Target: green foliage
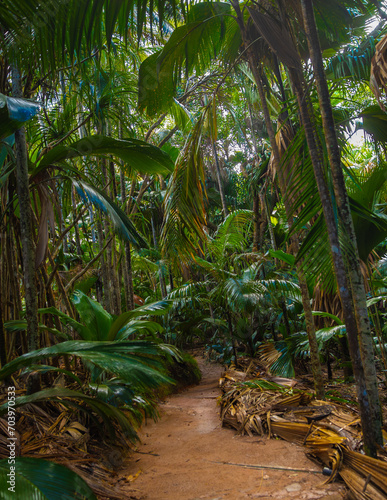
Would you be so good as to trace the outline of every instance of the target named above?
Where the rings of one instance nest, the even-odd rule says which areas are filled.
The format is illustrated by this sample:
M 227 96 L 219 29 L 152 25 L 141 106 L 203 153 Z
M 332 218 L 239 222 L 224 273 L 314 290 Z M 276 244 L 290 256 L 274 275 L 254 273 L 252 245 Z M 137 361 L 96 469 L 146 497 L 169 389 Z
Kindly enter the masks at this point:
M 80 341 L 76 340 L 63 342 L 53 346 L 40 349 L 22 355 L 5 365 L 0 371 L 0 381 L 21 369 L 27 367 L 34 363 L 51 357 L 65 355 L 73 355 L 107 372 L 118 376 L 125 380 L 131 381 L 135 387 L 155 387 L 160 384 L 170 383 L 170 380 L 161 373 L 162 365 L 157 358 L 163 350 L 156 344 L 143 341 Z
M 109 313 L 96 301 L 90 298 L 80 290 L 76 290 L 73 294 L 73 302 L 79 314 L 81 320 L 84 324 L 80 323 L 53 307 L 50 308 L 40 309 L 40 313 L 56 315 L 65 326 L 69 326 L 76 331 L 82 340 L 99 341 L 113 341 L 118 339 L 122 340 L 127 339 L 130 335 L 134 335 L 139 331 L 146 331 L 152 334 L 160 331 L 160 326 L 149 320 L 140 320 L 134 321 L 135 319 L 150 315 L 155 316 L 165 315 L 172 305 L 170 301 L 166 300 L 147 304 L 136 308 L 135 310 L 122 313 L 119 317 L 115 318 Z
M 140 110 L 146 111 L 149 116 L 154 116 L 169 109 L 175 96 L 177 85 L 180 81 L 183 71 L 187 77 L 194 70 L 199 74 L 203 73 L 208 67 L 211 61 L 218 56 L 222 49 L 224 39 L 229 30 L 231 9 L 230 4 L 219 2 L 213 3 L 212 2 L 193 4 L 188 13 L 187 24 L 176 28 L 163 48 L 150 56 L 142 63 L 139 73 L 139 96 L 138 103 Z
M 33 118 L 38 111 L 40 106 L 39 103 L 31 101 L 26 99 L 10 97 L 0 94 L 0 139 L 4 139 L 13 134 L 17 130 L 21 128 L 25 123 Z
M 117 139 L 100 135 L 92 135 L 94 136 L 85 137 L 67 146 L 61 144 L 48 151 L 40 160 L 38 164 L 38 170 L 54 164 L 61 163 L 67 160 L 79 157 L 92 156 L 98 156 L 110 154 L 121 159 L 131 167 L 140 173 L 166 175 L 172 172 L 173 168 L 173 164 L 168 154 L 156 147 L 146 142 L 135 139 Z
M 42 459 L 23 457 L 16 457 L 13 464 L 9 465 L 8 460 L 0 460 L 0 488 L 3 500 L 24 500 L 28 499 L 41 500 L 75 500 L 96 500 L 96 497 L 90 488 L 84 480 L 74 472 L 63 466 Z M 10 491 L 10 486 L 7 482 L 10 478 L 7 474 L 11 472 L 11 467 L 14 467 L 15 487 Z

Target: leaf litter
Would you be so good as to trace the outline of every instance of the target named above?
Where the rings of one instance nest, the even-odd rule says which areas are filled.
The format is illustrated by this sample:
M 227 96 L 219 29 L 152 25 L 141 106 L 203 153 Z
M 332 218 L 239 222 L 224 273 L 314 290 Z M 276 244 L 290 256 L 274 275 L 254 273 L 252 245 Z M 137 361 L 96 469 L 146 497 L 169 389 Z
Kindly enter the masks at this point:
M 387 432 L 383 430 L 384 446 L 379 448 L 378 459 L 371 458 L 362 453 L 362 437 L 359 412 L 352 405 L 316 400 L 310 392 L 293 388 L 298 383 L 292 379 L 282 379 L 274 377 L 265 377 L 256 378 L 249 373 L 250 367 L 246 372 L 230 368 L 219 381 L 222 392 L 220 399 L 222 425 L 234 428 L 241 435 L 253 436 L 255 434 L 281 438 L 290 442 L 305 446 L 307 455 L 311 458 L 319 460 L 330 474 L 325 483 L 333 482 L 339 475 L 357 499 L 376 500 L 387 500 Z M 255 467 L 247 464 L 233 464 L 247 467 Z

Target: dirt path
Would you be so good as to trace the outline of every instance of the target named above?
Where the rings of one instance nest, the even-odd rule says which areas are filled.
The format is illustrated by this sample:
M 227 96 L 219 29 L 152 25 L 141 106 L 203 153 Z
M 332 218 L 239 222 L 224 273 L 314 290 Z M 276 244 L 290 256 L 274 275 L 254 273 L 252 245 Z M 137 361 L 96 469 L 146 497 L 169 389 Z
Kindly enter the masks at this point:
M 321 468 L 306 458 L 304 451 L 301 447 L 276 439 L 269 440 L 257 437 L 237 436 L 233 430 L 221 427 L 216 399 L 219 395 L 218 382 L 222 369 L 218 366 L 199 360 L 203 376 L 201 384 L 182 393 L 173 396 L 161 406 L 161 418 L 157 423 L 151 422 L 145 426 L 141 435 L 142 443 L 128 461 L 128 475 L 138 476 L 132 484 L 136 491 L 136 497 L 148 500 L 189 500 L 206 499 L 210 500 L 269 499 L 300 499 L 311 500 L 325 498 L 332 500 L 342 500 L 345 494 L 343 486 L 337 483 L 329 486 L 321 486 L 325 478 L 321 473 Z M 250 469 L 216 462 L 227 462 L 315 470 L 320 473 L 309 473 L 269 469 Z

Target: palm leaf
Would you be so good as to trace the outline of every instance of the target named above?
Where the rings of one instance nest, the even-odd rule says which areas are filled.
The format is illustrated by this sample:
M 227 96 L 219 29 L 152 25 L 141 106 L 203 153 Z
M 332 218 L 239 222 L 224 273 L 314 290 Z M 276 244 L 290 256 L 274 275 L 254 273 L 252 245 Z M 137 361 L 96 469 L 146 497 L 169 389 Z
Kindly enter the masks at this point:
M 96 301 L 91 299 L 81 291 L 76 290 L 73 295 L 72 301 L 74 304 L 79 314 L 80 318 L 84 323 L 89 333 L 87 338 L 81 337 L 85 340 L 95 340 L 99 341 L 108 339 L 108 333 L 113 322 L 112 316 Z
M 0 460 L 0 488 L 3 500 L 24 500 L 28 499 L 41 500 L 72 500 L 76 498 L 80 500 L 97 500 L 93 492 L 84 480 L 74 472 L 64 466 L 48 461 L 42 459 L 25 457 L 17 457 L 14 462 L 15 476 L 15 486 L 14 491 L 10 491 L 9 486 L 9 477 L 10 467 L 9 460 Z
M 181 12 L 185 13 L 185 2 L 176 2 L 176 0 L 155 0 L 150 2 L 146 0 L 116 0 L 112 2 L 105 0 L 70 0 L 63 2 L 54 2 L 50 0 L 21 0 L 16 4 L 11 0 L 6 0 L 1 4 L 0 17 L 4 33 L 8 31 L 8 35 L 1 40 L 1 50 L 15 51 L 10 55 L 16 55 L 25 66 L 29 63 L 35 65 L 37 59 L 43 71 L 52 70 L 62 63 L 75 62 L 81 54 L 91 55 L 96 48 L 101 48 L 106 44 L 110 50 L 113 46 L 112 41 L 113 34 L 117 32 L 121 35 L 126 43 L 130 38 L 129 33 L 136 32 L 139 40 L 144 28 L 150 29 L 157 23 L 160 27 L 165 19 L 176 19 L 178 5 Z M 35 61 L 22 60 L 28 47 L 36 57 Z
M 194 69 L 200 74 L 209 66 L 210 62 L 219 55 L 227 31 L 227 27 L 231 20 L 231 7 L 228 3 L 216 2 L 205 2 L 191 5 L 188 15 L 188 23 L 174 30 L 168 41 L 164 46 L 162 50 L 150 56 L 142 63 L 139 73 L 139 95 L 138 104 L 141 111 L 145 110 L 150 117 L 169 110 L 175 96 L 177 86 L 183 72 L 187 75 Z
M 101 417 L 105 425 L 109 432 L 111 439 L 115 436 L 114 428 L 111 424 L 111 420 L 115 420 L 130 439 L 134 441 L 137 439 L 137 435 L 128 417 L 120 410 L 91 396 L 88 396 L 80 392 L 61 387 L 42 390 L 28 396 L 21 396 L 15 399 L 15 408 L 28 404 L 43 401 L 59 401 L 63 404 L 68 404 L 71 406 L 77 406 L 76 401 L 80 401 L 88 406 L 94 412 Z M 8 409 L 8 404 L 6 403 L 0 406 L 0 415 L 4 414 Z
M 32 364 L 47 358 L 64 355 L 73 355 L 93 364 L 102 370 L 116 375 L 125 380 L 131 381 L 134 386 L 145 388 L 154 387 L 167 383 L 171 383 L 171 379 L 160 373 L 163 368 L 159 359 L 160 349 L 157 345 L 149 342 L 141 341 L 98 342 L 94 341 L 67 341 L 62 343 L 27 353 L 11 361 L 0 370 L 0 381 L 20 369 L 28 367 Z
M 134 139 L 117 139 L 100 135 L 95 135 L 83 138 L 67 146 L 62 144 L 54 147 L 41 158 L 38 164 L 38 170 L 53 164 L 61 163 L 66 160 L 74 158 L 89 156 L 104 156 L 110 154 L 121 159 L 133 169 L 141 173 L 150 175 L 155 174 L 162 175 L 166 175 L 172 172 L 173 168 L 173 163 L 168 154 L 156 147 L 146 142 Z
M 385 143 L 387 139 L 387 114 L 377 105 L 373 105 L 366 108 L 362 111 L 360 115 L 362 118 L 362 124 L 358 124 L 358 127 L 364 129 L 366 133 L 372 136 L 375 141 Z
M 11 320 L 4 323 L 4 328 L 9 332 L 14 332 L 27 331 L 27 320 Z M 61 339 L 66 340 L 70 340 L 71 338 L 69 334 L 60 331 L 54 328 L 47 327 L 47 326 L 39 322 L 39 329 L 50 333 Z
M 9 97 L 0 94 L 0 139 L 6 138 L 22 127 L 24 123 L 25 123 L 34 117 L 40 108 L 40 104 L 26 99 Z
M 65 326 L 69 326 L 78 333 L 80 337 L 84 340 L 92 340 L 91 333 L 88 328 L 83 325 L 72 318 L 66 314 L 60 311 L 56 308 L 52 306 L 53 307 L 39 309 L 38 312 L 42 314 L 52 314 L 60 318 L 61 323 L 65 325 Z
M 102 190 L 83 181 L 77 181 L 73 178 L 73 183 L 78 193 L 86 203 L 91 203 L 107 215 L 119 234 L 124 240 L 128 241 L 137 248 L 148 248 L 148 243 L 135 227 L 124 211 L 107 196 L 106 196 Z
M 143 305 L 133 310 L 125 312 L 118 317 L 111 326 L 108 335 L 107 340 L 113 340 L 117 338 L 117 336 L 121 336 L 120 332 L 123 327 L 130 321 L 136 318 L 143 316 L 149 316 L 151 315 L 156 316 L 165 315 L 169 311 L 172 306 L 172 301 L 168 300 L 164 300 L 152 303 Z
M 196 255 L 197 239 L 205 241 L 207 236 L 204 229 L 206 222 L 206 212 L 204 202 L 206 194 L 205 189 L 206 178 L 200 148 L 204 123 L 207 111 L 207 107 L 193 129 L 177 161 L 173 175 L 169 183 L 164 203 L 166 215 L 163 224 L 161 239 L 161 245 L 163 250 L 171 259 L 189 261 Z

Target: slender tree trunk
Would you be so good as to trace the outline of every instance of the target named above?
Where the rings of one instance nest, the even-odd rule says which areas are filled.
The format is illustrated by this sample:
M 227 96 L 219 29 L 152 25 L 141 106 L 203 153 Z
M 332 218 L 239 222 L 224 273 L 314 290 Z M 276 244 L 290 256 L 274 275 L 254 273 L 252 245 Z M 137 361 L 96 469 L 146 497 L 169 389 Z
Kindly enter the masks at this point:
M 271 145 L 274 164 L 276 170 L 288 220 L 290 225 L 292 224 L 292 216 L 289 205 L 286 198 L 286 185 L 280 165 L 280 156 L 270 115 L 262 82 L 260 71 L 255 61 L 255 54 L 248 38 L 239 4 L 236 0 L 232 0 L 232 4 L 237 16 L 237 21 L 241 30 L 242 37 L 247 54 L 249 65 L 254 77 L 255 82 L 257 86 L 266 125 Z M 316 337 L 309 293 L 305 276 L 302 267 L 302 262 L 299 261 L 296 266 L 302 298 L 302 302 L 304 310 L 306 327 L 310 348 L 311 364 L 316 394 L 319 399 L 324 398 L 324 388 L 323 379 Z M 293 235 L 292 240 L 293 253 L 297 253 L 299 246 L 297 238 Z
M 262 190 L 259 194 L 261 205 L 262 212 L 263 214 L 266 218 L 269 231 L 271 247 L 275 252 L 277 249 L 273 227 L 267 205 L 265 196 Z
M 314 15 L 312 0 L 301 0 L 302 9 L 308 44 L 313 65 L 319 99 L 320 107 L 332 176 L 333 185 L 340 218 L 344 231 L 351 246 L 350 251 L 346 255 L 352 291 L 352 297 L 359 338 L 360 351 L 364 369 L 364 379 L 368 394 L 358 394 L 360 406 L 364 406 L 362 413 L 367 420 L 362 421 L 364 444 L 367 455 L 376 456 L 376 444 L 383 445 L 382 430 L 382 416 L 379 399 L 378 388 L 371 333 L 366 303 L 365 289 L 360 266 L 357 242 L 341 165 L 340 151 L 337 140 L 328 86 L 326 80 Z
M 75 223 L 74 227 L 76 246 L 76 251 L 78 256 L 81 256 L 83 252 L 82 251 L 79 232 L 77 217 L 76 210 L 75 189 L 72 185 L 71 190 L 72 209 L 73 211 L 73 223 Z
M 100 266 L 101 270 L 102 286 L 103 306 L 108 312 L 111 310 L 110 289 L 108 284 L 109 282 L 108 277 L 108 273 L 104 255 L 102 252 L 101 257 Z M 100 216 L 97 221 L 97 235 L 98 239 L 99 249 L 102 250 L 104 246 L 104 238 L 101 219 L 100 220 Z
M 3 326 L 3 315 L 2 311 L 3 311 L 2 290 L 0 290 L 0 363 L 1 367 L 5 367 L 4 366 L 7 362 L 6 347 L 5 334 Z M 1 279 L 0 281 L 0 286 L 1 284 Z
M 260 237 L 261 219 L 259 207 L 260 207 L 260 198 L 258 193 L 254 192 L 253 197 L 253 202 L 254 224 L 253 247 L 253 252 L 257 252 L 261 242 L 260 241 Z
M 234 357 L 234 363 L 236 368 L 240 367 L 239 366 L 237 354 L 237 347 L 235 338 L 233 332 L 233 328 L 231 314 L 228 310 L 227 313 L 227 318 L 230 336 L 231 338 L 232 346 Z
M 126 241 L 124 247 L 124 253 L 125 257 L 124 262 L 124 282 L 125 292 L 126 306 L 127 310 L 134 310 L 134 301 L 133 278 L 131 258 L 131 247 L 130 243 Z M 125 176 L 122 168 L 121 167 L 120 178 L 120 187 L 122 204 L 125 204 L 126 195 Z M 133 180 L 131 188 L 135 185 Z M 129 205 L 127 209 L 130 209 Z
M 65 233 L 66 228 L 65 225 L 64 217 L 63 204 L 63 189 L 60 189 L 59 196 L 59 224 L 61 233 Z M 66 233 L 63 238 L 62 242 L 63 246 L 63 251 L 65 254 L 69 252 L 68 243 L 68 237 L 67 233 Z
M 160 287 L 162 299 L 165 299 L 167 295 L 166 288 L 164 272 L 163 267 L 161 260 L 159 262 L 159 277 Z M 152 232 L 154 244 L 154 246 L 157 252 L 158 252 L 158 245 L 156 232 L 153 215 L 151 219 Z
M 251 135 L 255 153 L 257 156 L 258 152 L 258 146 L 255 134 L 253 123 L 253 118 L 252 107 L 249 101 L 247 101 L 249 114 L 251 125 L 251 129 L 250 127 L 251 133 Z
M 129 242 L 125 242 L 125 261 L 128 289 L 128 306 L 129 310 L 133 310 L 134 308 L 134 296 L 133 279 L 133 275 L 131 255 L 131 246 Z
M 37 349 L 39 345 L 38 315 L 37 294 L 35 279 L 35 258 L 34 237 L 32 227 L 32 212 L 30 200 L 28 168 L 28 157 L 26 140 L 24 127 L 15 132 L 16 174 L 20 216 L 20 229 L 22 249 L 26 313 L 28 346 L 29 352 Z M 14 97 L 22 97 L 21 76 L 19 70 L 15 67 L 12 68 L 12 88 Z M 39 390 L 40 386 L 39 378 L 35 376 L 30 376 L 26 392 L 30 394 Z
M 214 141 L 212 141 L 212 145 L 214 156 L 215 161 L 216 173 L 218 184 L 219 191 L 221 199 L 224 216 L 225 219 L 229 214 L 226 202 L 223 184 L 220 168 L 219 162 L 216 145 Z

